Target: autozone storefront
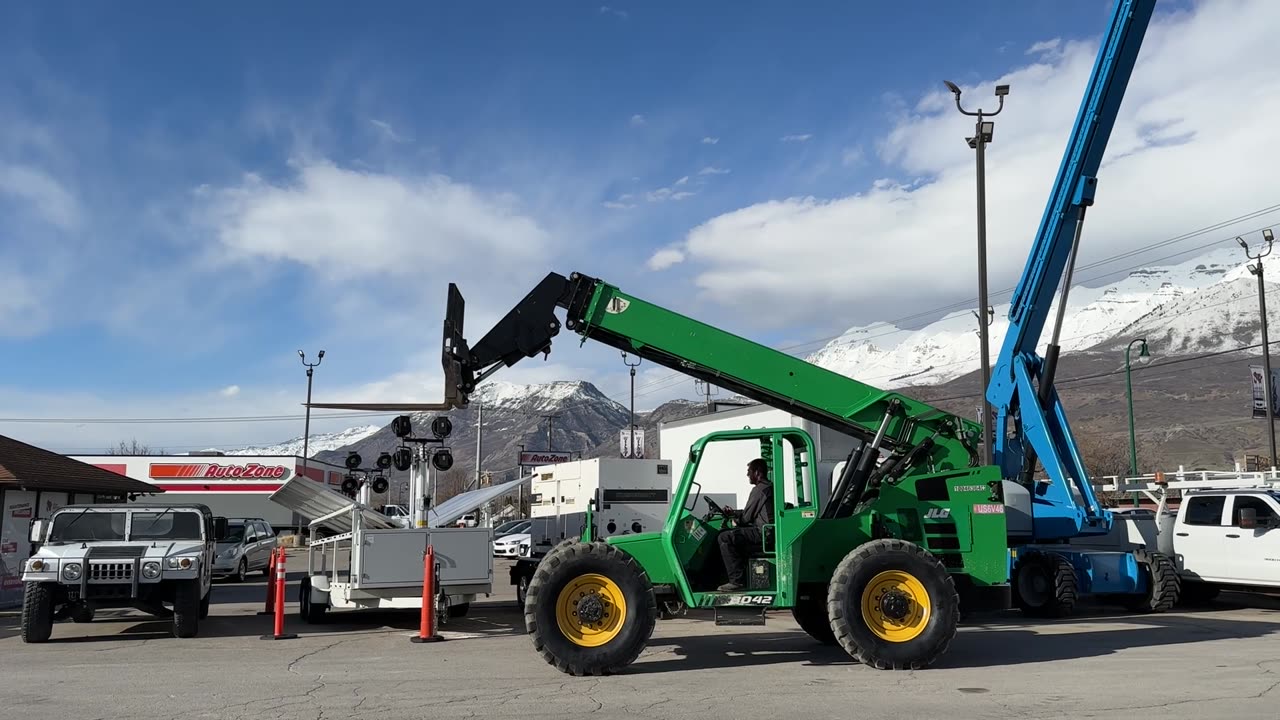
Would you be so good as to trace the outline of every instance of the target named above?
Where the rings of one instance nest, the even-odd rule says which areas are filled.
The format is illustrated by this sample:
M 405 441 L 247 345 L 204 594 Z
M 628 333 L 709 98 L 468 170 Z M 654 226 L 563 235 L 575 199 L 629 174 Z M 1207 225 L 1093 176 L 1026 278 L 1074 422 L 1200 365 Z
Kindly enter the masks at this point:
M 300 518 L 290 510 L 270 500 L 270 495 L 293 477 L 304 476 L 337 489 L 345 473 L 345 468 L 311 459 L 305 462 L 298 456 L 109 456 L 73 456 L 78 460 L 115 473 L 148 483 L 164 491 L 163 495 L 136 499 L 137 503 L 194 502 L 208 505 L 214 514 L 231 518 L 246 517 L 264 519 L 278 531 L 305 525 L 309 518 Z

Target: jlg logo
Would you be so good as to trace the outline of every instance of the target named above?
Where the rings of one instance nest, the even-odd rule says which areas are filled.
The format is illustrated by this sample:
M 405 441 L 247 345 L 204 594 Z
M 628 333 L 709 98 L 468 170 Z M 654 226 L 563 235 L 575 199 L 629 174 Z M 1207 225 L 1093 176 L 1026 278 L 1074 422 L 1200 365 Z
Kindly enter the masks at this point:
M 933 508 L 928 511 L 925 516 L 926 519 L 945 519 L 949 518 L 950 509 L 944 508 Z

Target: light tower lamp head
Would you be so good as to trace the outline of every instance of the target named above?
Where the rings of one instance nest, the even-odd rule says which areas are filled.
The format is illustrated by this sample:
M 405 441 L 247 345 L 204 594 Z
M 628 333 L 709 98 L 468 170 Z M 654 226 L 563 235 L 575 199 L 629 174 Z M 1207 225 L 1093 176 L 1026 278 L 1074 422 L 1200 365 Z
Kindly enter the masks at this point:
M 995 95 L 998 97 L 1003 97 L 1009 94 L 1010 87 L 1007 83 L 1003 85 L 997 85 L 995 89 Z
M 1269 228 L 1262 230 L 1263 238 L 1269 245 L 1274 241 L 1272 229 Z
M 1140 353 L 1138 359 L 1139 363 L 1143 365 L 1149 364 L 1152 358 L 1147 341 L 1143 338 L 1141 341 Z
M 1238 243 L 1243 249 L 1248 250 L 1248 246 L 1247 242 L 1243 240 L 1243 238 L 1238 236 L 1236 239 Z

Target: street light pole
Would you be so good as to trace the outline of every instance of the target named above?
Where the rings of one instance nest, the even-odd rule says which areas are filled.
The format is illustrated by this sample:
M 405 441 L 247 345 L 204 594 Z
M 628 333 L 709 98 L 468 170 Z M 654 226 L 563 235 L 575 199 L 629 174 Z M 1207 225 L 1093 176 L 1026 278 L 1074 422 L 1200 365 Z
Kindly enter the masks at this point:
M 1003 108 L 1004 98 L 1009 93 L 1009 85 L 997 85 L 994 93 L 999 99 L 999 107 L 993 112 L 987 113 L 980 108 L 975 112 L 966 111 L 960 104 L 961 89 L 949 80 L 943 82 L 954 95 L 957 109 L 963 115 L 976 117 L 974 135 L 965 140 L 976 152 L 977 200 L 977 241 L 980 344 L 980 355 L 982 371 L 983 411 L 982 426 L 983 464 L 993 465 L 993 435 L 991 407 L 986 395 L 990 379 L 989 334 L 989 321 L 987 317 L 991 312 L 988 302 L 986 235 L 985 158 L 985 146 L 992 142 L 994 123 L 985 118 L 997 116 Z
M 309 432 L 310 409 L 312 390 L 313 369 L 321 363 L 325 353 L 324 349 L 318 352 L 318 360 L 314 363 L 307 363 L 305 354 L 302 350 L 298 350 L 298 353 L 306 369 L 307 381 L 307 400 L 304 429 L 303 470 L 305 475 L 308 468 Z
M 1139 362 L 1145 365 L 1151 360 L 1147 341 L 1141 337 L 1130 342 L 1125 351 L 1126 392 L 1128 403 L 1128 414 L 1130 445 L 1130 477 L 1137 477 L 1136 441 L 1131 380 L 1130 352 L 1134 344 L 1141 344 Z
M 625 364 L 629 369 L 631 389 L 630 404 L 630 417 L 628 435 L 628 446 L 630 450 L 627 457 L 636 457 L 635 446 L 635 430 L 636 428 L 634 416 L 635 380 L 636 368 L 642 361 L 638 356 L 634 364 L 628 360 L 628 354 L 624 351 L 621 353 Z
M 1244 249 L 1248 258 L 1258 262 L 1247 267 L 1258 279 L 1258 293 L 1264 363 L 1264 376 L 1263 385 L 1267 416 L 1270 459 L 1270 464 L 1273 468 L 1277 464 L 1274 409 L 1273 404 L 1273 390 L 1271 380 L 1271 368 L 1269 348 L 1268 323 L 1265 299 L 1264 272 L 1262 258 L 1270 254 L 1274 238 L 1270 228 L 1263 230 L 1263 237 L 1267 244 L 1266 251 L 1255 255 L 1251 254 L 1247 243 L 1238 236 L 1237 241 Z

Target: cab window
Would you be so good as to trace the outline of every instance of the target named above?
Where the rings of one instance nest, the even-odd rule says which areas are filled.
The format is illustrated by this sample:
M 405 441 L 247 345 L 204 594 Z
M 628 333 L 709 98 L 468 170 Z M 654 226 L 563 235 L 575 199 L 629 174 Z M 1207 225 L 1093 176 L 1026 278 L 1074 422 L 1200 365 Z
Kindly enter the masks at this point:
M 1225 496 L 1210 496 L 1192 497 L 1186 501 L 1187 509 L 1185 516 L 1185 523 L 1189 525 L 1218 526 L 1222 525 L 1222 515 L 1225 503 Z
M 1277 515 L 1266 500 L 1260 497 L 1243 495 L 1235 496 L 1232 515 L 1232 526 L 1240 527 L 1240 510 L 1247 508 L 1255 510 L 1258 524 L 1275 523 Z

